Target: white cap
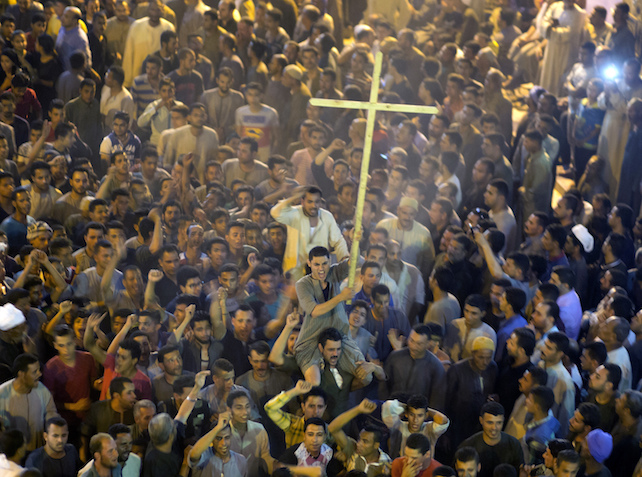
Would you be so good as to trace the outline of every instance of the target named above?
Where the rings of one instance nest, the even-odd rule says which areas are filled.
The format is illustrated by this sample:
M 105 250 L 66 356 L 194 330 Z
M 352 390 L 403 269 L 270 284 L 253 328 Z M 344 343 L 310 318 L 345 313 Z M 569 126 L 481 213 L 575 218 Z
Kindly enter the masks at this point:
M 594 248 L 594 238 L 585 226 L 580 224 L 576 224 L 578 225 L 573 226 L 571 230 L 573 234 L 582 245 L 585 253 L 591 253 Z
M 14 305 L 10 303 L 0 307 L 0 331 L 8 331 L 26 322 L 25 318 L 22 312 L 15 307 Z

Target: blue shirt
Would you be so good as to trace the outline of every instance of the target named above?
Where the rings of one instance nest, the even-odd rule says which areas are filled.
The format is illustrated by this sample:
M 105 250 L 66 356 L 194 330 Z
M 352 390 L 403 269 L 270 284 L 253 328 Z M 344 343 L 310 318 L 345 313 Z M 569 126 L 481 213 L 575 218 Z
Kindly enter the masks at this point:
M 87 34 L 78 26 L 70 29 L 63 27 L 60 28 L 56 42 L 56 49 L 66 71 L 71 70 L 70 61 L 70 56 L 74 53 L 78 51 L 85 53 L 87 60 L 87 66 L 92 67 L 92 57 Z
M 502 360 L 508 338 L 509 338 L 514 330 L 518 328 L 527 326 L 527 321 L 522 315 L 515 315 L 504 322 L 500 327 L 497 333 L 497 346 L 496 350 L 495 361 L 499 363 Z

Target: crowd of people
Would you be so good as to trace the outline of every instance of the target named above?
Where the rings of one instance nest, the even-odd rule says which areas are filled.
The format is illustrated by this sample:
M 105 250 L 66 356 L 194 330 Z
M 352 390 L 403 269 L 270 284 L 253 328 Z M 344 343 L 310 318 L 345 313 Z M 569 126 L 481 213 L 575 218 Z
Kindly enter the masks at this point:
M 0 475 L 59 477 L 334 477 L 530 477 L 642 477 L 642 107 L 642 14 L 626 2 L 587 13 L 581 1 L 405 0 L 234 0 L 152 0 L 130 4 L 129 0 L 11 0 L 0 5 L 0 395 Z M 381 103 L 433 106 L 436 114 L 377 112 L 370 156 L 365 161 L 366 115 L 362 110 L 314 107 L 311 97 L 366 101 L 377 87 Z M 381 84 L 373 84 L 374 61 L 382 53 Z

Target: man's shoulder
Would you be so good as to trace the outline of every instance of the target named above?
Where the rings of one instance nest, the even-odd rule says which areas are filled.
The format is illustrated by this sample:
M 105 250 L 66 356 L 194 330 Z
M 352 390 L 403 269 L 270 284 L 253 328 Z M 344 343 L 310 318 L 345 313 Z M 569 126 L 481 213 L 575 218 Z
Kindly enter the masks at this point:
M 483 442 L 483 431 L 481 431 L 474 434 L 468 438 L 463 441 L 459 446 L 460 450 L 463 447 L 472 447 L 477 449 L 480 443 Z

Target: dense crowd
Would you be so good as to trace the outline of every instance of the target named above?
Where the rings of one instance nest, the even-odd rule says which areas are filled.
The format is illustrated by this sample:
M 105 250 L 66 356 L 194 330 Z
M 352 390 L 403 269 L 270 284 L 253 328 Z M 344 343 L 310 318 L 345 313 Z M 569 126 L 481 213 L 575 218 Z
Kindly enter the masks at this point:
M 9 0 L 0 4 L 0 377 L 0 475 L 59 477 L 364 477 L 507 477 L 546 476 L 642 477 L 642 75 L 642 16 L 637 3 L 586 11 L 581 1 L 413 0 L 220 0 L 140 0 Z M 374 87 L 381 103 L 434 106 L 436 114 L 377 112 L 373 137 L 367 139 L 365 111 L 312 106 L 310 98 L 367 101 Z M 381 84 L 373 84 L 374 61 L 382 53 Z

